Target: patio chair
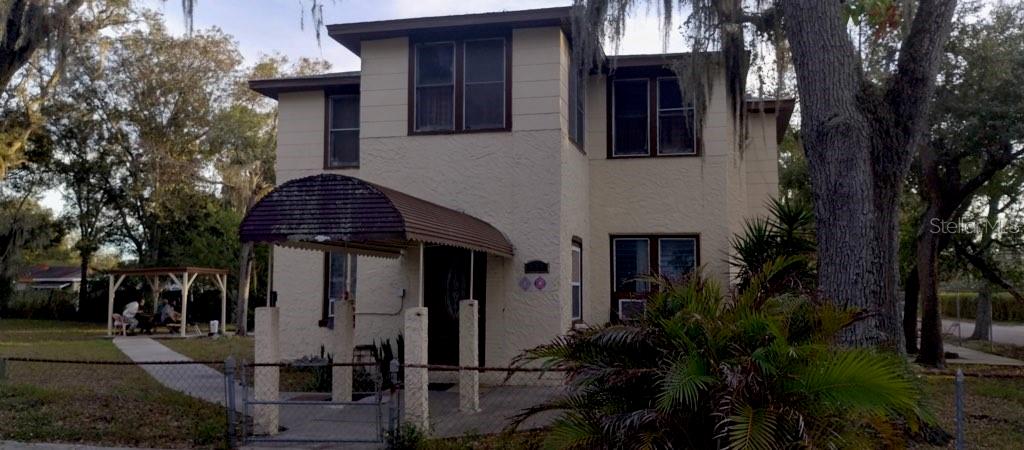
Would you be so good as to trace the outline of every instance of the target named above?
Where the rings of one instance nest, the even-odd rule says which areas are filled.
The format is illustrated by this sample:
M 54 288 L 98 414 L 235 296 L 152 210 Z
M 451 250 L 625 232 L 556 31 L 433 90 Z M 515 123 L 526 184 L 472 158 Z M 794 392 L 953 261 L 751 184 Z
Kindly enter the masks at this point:
M 112 318 L 113 326 L 115 329 L 120 328 L 122 336 L 127 336 L 127 331 L 128 323 L 121 314 L 113 313 Z

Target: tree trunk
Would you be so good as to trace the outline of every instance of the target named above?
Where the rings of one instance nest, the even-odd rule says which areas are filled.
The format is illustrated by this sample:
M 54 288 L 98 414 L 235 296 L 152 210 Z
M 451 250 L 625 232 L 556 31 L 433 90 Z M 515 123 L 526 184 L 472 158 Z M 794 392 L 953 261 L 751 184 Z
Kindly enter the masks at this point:
M 919 236 L 916 252 L 918 264 L 918 279 L 922 309 L 920 340 L 920 347 L 916 361 L 923 365 L 943 368 L 945 361 L 941 330 L 941 314 L 938 293 L 938 230 L 926 229 Z M 928 227 L 928 222 L 924 222 L 921 227 Z
M 919 297 L 918 268 L 916 264 L 907 273 L 905 288 L 903 322 L 904 336 L 906 352 L 910 354 L 914 354 L 918 352 L 917 328 Z
M 241 336 L 247 336 L 247 330 L 248 304 L 250 293 L 250 287 L 253 246 L 253 242 L 246 242 L 241 245 L 239 260 L 239 269 L 238 278 L 239 282 L 236 306 L 236 335 Z
M 92 253 L 86 252 L 80 253 L 80 273 L 81 281 L 79 286 L 78 305 L 80 309 L 88 302 L 88 275 L 89 265 L 91 261 Z
M 976 318 L 973 332 L 969 339 L 976 340 L 988 340 L 991 338 L 992 320 L 992 288 L 990 284 L 985 283 L 980 290 L 975 300 L 976 312 Z

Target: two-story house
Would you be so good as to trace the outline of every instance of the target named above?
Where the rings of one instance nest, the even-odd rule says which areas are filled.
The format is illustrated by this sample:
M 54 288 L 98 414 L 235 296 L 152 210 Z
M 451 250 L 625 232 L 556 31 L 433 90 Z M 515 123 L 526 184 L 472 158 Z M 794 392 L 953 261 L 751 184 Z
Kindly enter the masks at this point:
M 570 7 L 329 25 L 329 36 L 361 58 L 361 71 L 250 81 L 250 88 L 279 101 L 277 189 L 255 207 L 242 227 L 243 239 L 274 242 L 272 283 L 279 311 L 280 354 L 284 360 L 317 353 L 323 344 L 331 352 L 333 326 L 354 326 L 353 346 L 396 337 L 402 332 L 402 312 L 421 305 L 429 310 L 429 362 L 457 364 L 459 299 L 478 299 L 481 365 L 505 365 L 523 350 L 546 342 L 580 324 L 598 324 L 636 313 L 650 284 L 636 278 L 653 272 L 677 279 L 699 266 L 726 285 L 730 281 L 729 242 L 748 217 L 764 215 L 766 202 L 778 190 L 777 143 L 792 111 L 792 102 L 748 102 L 747 133 L 736 133 L 722 74 L 714 76 L 702 118 L 668 67 L 680 54 L 610 56 L 586 73 L 574 72 Z

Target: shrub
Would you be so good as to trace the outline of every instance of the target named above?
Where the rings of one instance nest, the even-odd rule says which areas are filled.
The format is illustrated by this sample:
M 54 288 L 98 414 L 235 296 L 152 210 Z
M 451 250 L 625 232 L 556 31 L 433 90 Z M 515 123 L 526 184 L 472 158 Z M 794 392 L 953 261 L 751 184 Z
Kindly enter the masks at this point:
M 392 450 L 416 450 L 424 446 L 426 440 L 426 436 L 424 432 L 418 428 L 410 424 L 404 424 L 392 432 L 388 432 L 385 438 L 385 444 L 387 449 Z
M 905 440 L 902 423 L 916 428 L 924 414 L 919 406 L 920 394 L 901 357 L 866 349 L 843 349 L 833 344 L 840 331 L 858 319 L 858 313 L 798 296 L 765 296 L 763 287 L 798 263 L 793 257 L 773 261 L 751 279 L 748 288 L 734 298 L 724 298 L 717 284 L 697 274 L 678 286 L 662 283 L 662 289 L 651 295 L 644 313 L 635 320 L 577 331 L 529 351 L 518 360 L 522 363 L 533 362 L 568 370 L 568 393 L 521 414 L 519 421 L 542 411 L 562 410 L 545 438 L 547 448 L 874 448 L 900 446 Z
M 970 292 L 962 293 L 940 293 L 940 299 L 942 316 L 949 318 L 957 318 L 957 299 L 960 299 L 960 318 L 972 321 L 976 315 L 976 301 L 977 293 Z M 1024 303 L 1015 299 L 1007 292 L 992 293 L 992 317 L 994 321 L 1012 321 L 1017 322 L 1024 321 Z
M 11 318 L 54 320 L 76 320 L 77 292 L 54 290 L 25 290 L 23 291 L 15 291 L 6 308 L 5 316 Z

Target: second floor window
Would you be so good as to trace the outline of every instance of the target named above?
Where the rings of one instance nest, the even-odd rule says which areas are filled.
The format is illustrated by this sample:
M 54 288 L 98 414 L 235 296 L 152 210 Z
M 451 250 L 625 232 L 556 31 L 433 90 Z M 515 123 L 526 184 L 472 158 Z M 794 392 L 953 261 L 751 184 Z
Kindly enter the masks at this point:
M 414 49 L 412 107 L 412 132 L 421 133 L 493 130 L 509 129 L 508 110 L 509 87 L 507 77 L 508 52 L 506 39 L 501 37 L 455 41 L 423 43 L 416 44 Z
M 587 76 L 586 71 L 581 68 L 577 69 L 578 64 L 574 62 L 569 70 L 569 79 L 568 94 L 569 98 L 568 115 L 569 138 L 583 151 L 585 143 L 586 121 L 586 98 Z
M 326 168 L 359 167 L 359 95 L 333 95 L 328 97 L 328 128 L 325 161 Z
M 610 108 L 612 132 L 610 157 L 668 156 L 693 155 L 698 154 L 699 140 L 696 112 L 692 102 L 687 99 L 681 89 L 677 78 L 673 76 L 616 79 L 611 82 L 612 87 Z

